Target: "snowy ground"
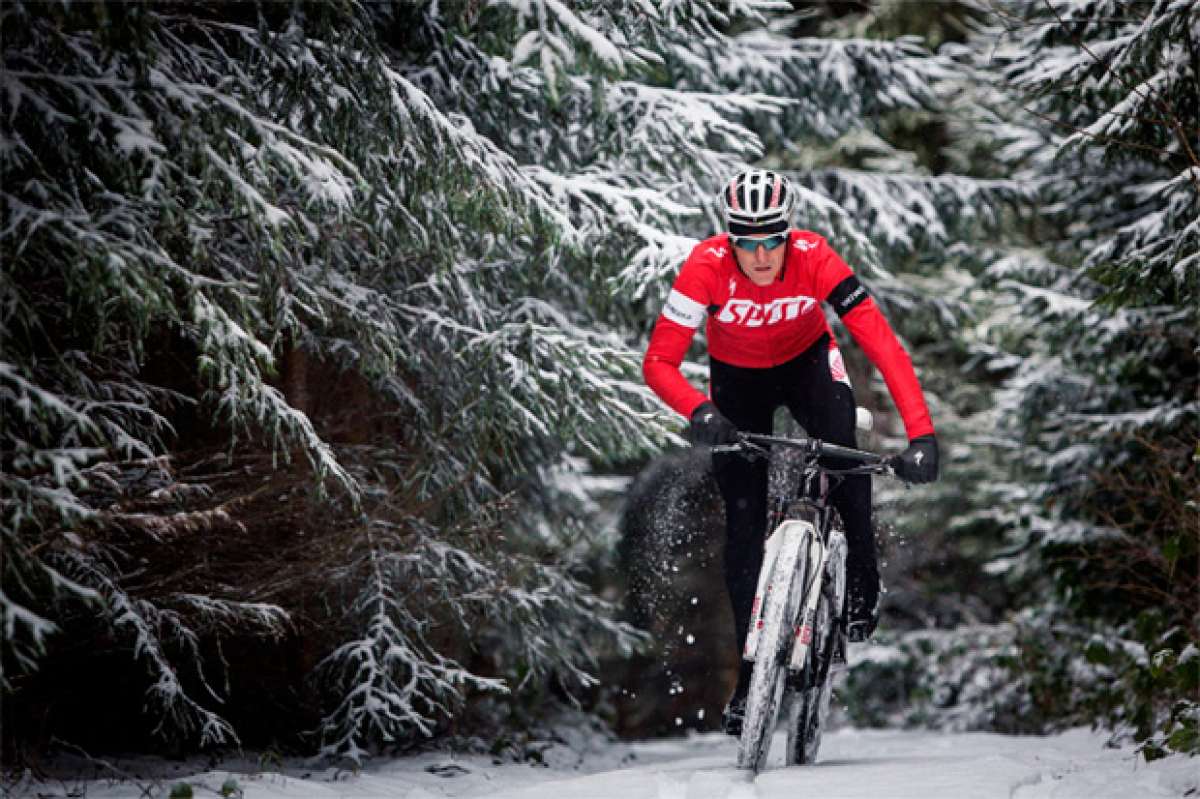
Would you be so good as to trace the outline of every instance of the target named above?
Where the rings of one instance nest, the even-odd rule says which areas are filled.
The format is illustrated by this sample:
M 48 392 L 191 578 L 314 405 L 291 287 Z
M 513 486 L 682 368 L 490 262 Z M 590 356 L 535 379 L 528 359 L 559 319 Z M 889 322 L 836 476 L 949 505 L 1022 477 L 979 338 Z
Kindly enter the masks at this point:
M 634 744 L 613 744 L 580 757 L 579 750 L 562 746 L 546 751 L 547 767 L 497 763 L 485 756 L 428 755 L 370 763 L 361 773 L 286 767 L 275 770 L 242 769 L 227 763 L 219 770 L 191 773 L 186 770 L 152 779 L 125 781 L 76 780 L 8 785 L 13 796 L 165 799 L 177 783 L 189 782 L 197 799 L 220 796 L 224 784 L 229 795 L 252 799 L 315 797 L 434 799 L 440 797 L 488 797 L 492 799 L 820 799 L 990 799 L 1151 799 L 1155 797 L 1200 797 L 1200 758 L 1174 757 L 1146 765 L 1130 751 L 1104 748 L 1104 736 L 1083 730 L 1047 737 L 846 729 L 828 734 L 817 766 L 783 768 L 779 760 L 783 746 L 782 733 L 776 738 L 771 766 L 756 778 L 733 768 L 735 753 L 732 740 L 716 733 Z

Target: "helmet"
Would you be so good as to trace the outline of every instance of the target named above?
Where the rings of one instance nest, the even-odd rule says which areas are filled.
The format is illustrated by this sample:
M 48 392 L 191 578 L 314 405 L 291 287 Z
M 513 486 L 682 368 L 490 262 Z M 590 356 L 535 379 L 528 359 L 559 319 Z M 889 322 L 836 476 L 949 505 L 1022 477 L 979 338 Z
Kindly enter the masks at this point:
M 775 172 L 763 170 L 749 170 L 736 175 L 721 192 L 721 208 L 725 218 L 728 232 L 735 235 L 766 235 L 783 232 L 789 228 L 794 202 L 794 193 L 787 178 Z

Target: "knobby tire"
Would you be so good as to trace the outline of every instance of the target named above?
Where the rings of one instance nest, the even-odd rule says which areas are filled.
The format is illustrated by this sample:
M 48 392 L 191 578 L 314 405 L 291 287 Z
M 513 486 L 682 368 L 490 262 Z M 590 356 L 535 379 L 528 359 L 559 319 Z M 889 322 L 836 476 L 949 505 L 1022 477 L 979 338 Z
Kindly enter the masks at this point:
M 833 639 L 829 610 L 830 602 L 823 596 L 817 610 L 814 628 L 816 640 L 820 641 L 819 651 L 815 646 L 808 665 L 799 677 L 800 688 L 790 691 L 786 721 L 788 733 L 786 762 L 790 765 L 807 765 L 815 762 L 820 745 L 824 721 L 828 714 L 832 693 L 832 675 L 830 670 Z M 815 678 L 811 671 L 816 670 Z
M 789 630 L 785 624 L 785 618 L 788 590 L 772 591 L 760 636 L 747 699 L 738 753 L 738 766 L 759 772 L 764 765 L 776 724 L 783 691 L 783 655 Z
M 785 659 L 788 655 L 790 637 L 793 633 L 790 616 L 795 617 L 799 585 L 803 585 L 805 554 L 800 553 L 794 565 L 788 568 L 777 559 L 775 569 L 783 568 L 789 579 L 774 586 L 764 601 L 765 607 L 763 627 L 760 634 L 746 705 L 738 752 L 738 768 L 752 769 L 756 773 L 763 769 L 777 722 L 785 685 Z
M 752 674 L 738 750 L 738 766 L 759 772 L 764 765 L 776 724 L 783 691 L 783 663 L 780 648 L 788 631 L 784 624 L 784 601 L 775 601 L 761 631 L 757 655 Z

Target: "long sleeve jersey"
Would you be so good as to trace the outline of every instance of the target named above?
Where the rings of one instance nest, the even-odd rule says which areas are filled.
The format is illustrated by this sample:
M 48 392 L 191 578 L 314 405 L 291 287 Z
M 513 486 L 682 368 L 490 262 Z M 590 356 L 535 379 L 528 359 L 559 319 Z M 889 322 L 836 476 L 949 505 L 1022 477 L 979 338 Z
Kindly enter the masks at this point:
M 904 423 L 909 440 L 935 431 L 909 356 L 878 307 L 851 270 L 820 235 L 808 231 L 791 230 L 780 276 L 768 286 L 757 286 L 738 268 L 727 234 L 716 235 L 697 244 L 681 268 L 654 329 L 642 364 L 646 382 L 666 404 L 687 418 L 707 397 L 686 381 L 679 368 L 697 328 L 705 321 L 709 356 L 724 363 L 747 368 L 768 368 L 790 361 L 831 330 L 819 303 L 829 302 L 882 375 Z

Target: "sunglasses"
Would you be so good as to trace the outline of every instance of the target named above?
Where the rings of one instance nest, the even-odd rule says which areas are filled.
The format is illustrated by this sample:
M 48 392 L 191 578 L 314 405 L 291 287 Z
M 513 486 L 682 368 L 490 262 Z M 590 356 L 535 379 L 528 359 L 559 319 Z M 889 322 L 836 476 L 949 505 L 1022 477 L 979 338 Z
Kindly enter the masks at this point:
M 745 251 L 752 252 L 756 251 L 759 246 L 764 247 L 767 251 L 771 251 L 787 242 L 788 236 L 786 232 L 773 235 L 765 237 L 735 236 L 730 235 L 730 242 L 736 247 Z

